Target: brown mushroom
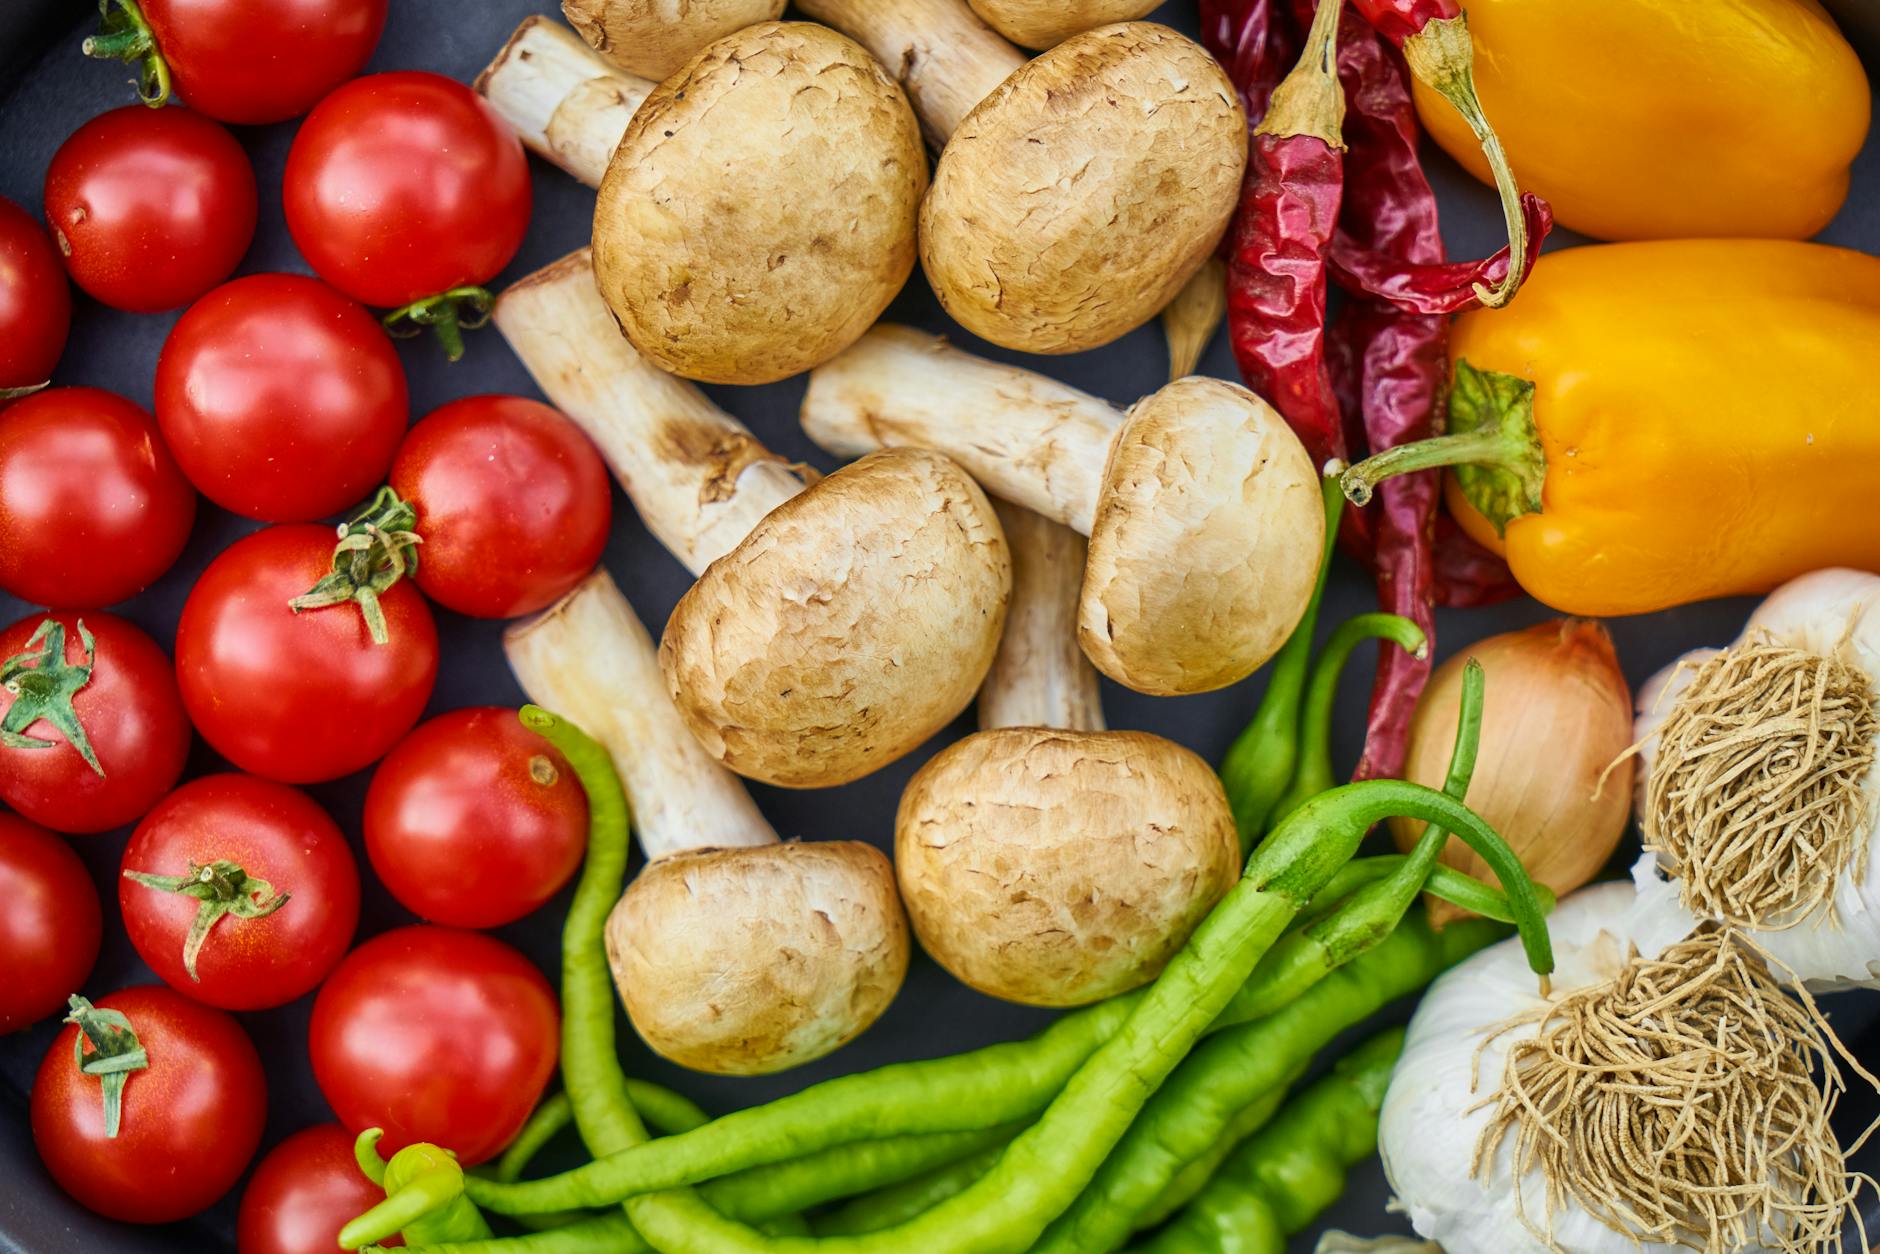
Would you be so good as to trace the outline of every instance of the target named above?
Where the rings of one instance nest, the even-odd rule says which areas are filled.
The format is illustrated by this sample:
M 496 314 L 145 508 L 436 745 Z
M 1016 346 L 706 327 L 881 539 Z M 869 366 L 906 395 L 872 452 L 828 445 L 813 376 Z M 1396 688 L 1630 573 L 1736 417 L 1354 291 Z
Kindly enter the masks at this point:
M 1246 389 L 1220 380 L 1189 376 L 1166 385 L 1119 417 L 1109 404 L 1045 377 L 961 352 L 920 331 L 883 324 L 812 375 L 801 413 L 804 430 L 823 448 L 844 457 L 886 446 L 922 447 L 946 451 L 992 492 L 1090 536 L 1078 625 L 1079 643 L 1100 671 L 1139 691 L 1164 695 L 1205 691 L 1236 682 L 1267 661 L 1298 623 L 1312 591 L 1324 524 L 1317 476 L 1301 443 L 1269 405 Z
M 964 982 L 988 994 L 1028 1004 L 1068 1007 L 1115 995 L 1151 980 L 1237 878 L 1239 847 L 1231 812 L 1218 777 L 1197 755 L 1159 736 L 1104 729 L 1094 675 L 1073 641 L 1082 570 L 1081 537 L 1028 511 L 1000 507 L 1015 565 L 1012 607 L 999 660 L 980 695 L 980 732 L 944 749 L 917 773 L 903 795 L 896 823 L 896 869 L 910 920 L 926 952 Z
M 707 44 L 745 27 L 780 17 L 787 0 L 562 0 L 563 15 L 589 45 L 611 63 L 636 76 L 658 81 L 670 76 Z
M 1047 49 L 1076 34 L 1105 25 L 1143 18 L 1159 7 L 1161 0 L 970 0 L 973 9 L 980 17 L 1008 40 L 1028 48 Z
M 715 1073 L 752 1074 L 776 1071 L 818 1058 L 857 1036 L 885 1010 L 902 984 L 910 947 L 888 860 L 873 847 L 853 840 L 782 844 L 738 782 L 699 748 L 667 699 L 652 640 L 604 568 L 539 617 L 509 627 L 504 650 L 529 699 L 574 721 L 606 747 L 621 775 L 647 864 L 621 897 L 606 923 L 606 949 L 617 986 L 636 1030 L 654 1051 L 684 1066 Z
M 598 186 L 630 119 L 656 84 L 611 66 L 564 26 L 538 14 L 525 18 L 473 85 L 528 148 L 589 186 Z
M 832 30 L 812 24 L 767 22 L 735 32 L 711 44 L 648 95 L 626 127 L 598 189 L 593 230 L 594 266 L 601 293 L 633 346 L 658 365 L 686 378 L 750 385 L 785 378 L 816 365 L 855 341 L 900 290 L 913 267 L 916 212 L 928 180 L 916 118 L 900 88 L 859 44 Z
M 1006 347 L 1039 353 L 1068 353 L 1106 344 L 1156 315 L 1215 250 L 1237 203 L 1247 152 L 1246 120 L 1231 82 L 1206 50 L 1167 27 L 1136 21 L 1104 27 L 1068 39 L 1011 75 L 961 122 L 942 152 L 920 214 L 920 254 L 927 277 L 946 311 L 974 334 Z
M 693 387 L 645 362 L 617 333 L 595 290 L 584 251 L 516 283 L 498 299 L 493 319 L 549 398 L 592 436 L 654 535 L 700 578 L 671 616 L 661 650 L 669 689 L 687 724 L 712 754 L 738 773 L 790 788 L 845 783 L 891 762 L 937 732 L 970 702 L 996 651 L 1012 577 L 1005 542 L 988 500 L 962 469 L 940 454 L 913 449 L 865 459 L 807 488 L 804 473 L 782 461 Z

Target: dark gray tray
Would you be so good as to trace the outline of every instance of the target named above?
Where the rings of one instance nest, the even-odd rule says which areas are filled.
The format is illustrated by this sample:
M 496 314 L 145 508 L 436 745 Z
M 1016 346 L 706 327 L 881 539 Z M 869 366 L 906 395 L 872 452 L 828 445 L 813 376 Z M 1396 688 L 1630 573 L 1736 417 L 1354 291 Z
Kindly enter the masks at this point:
M 38 212 L 43 172 L 57 145 L 85 119 L 130 100 L 124 68 L 84 60 L 77 44 L 96 7 L 80 0 L 0 0 L 0 193 Z M 104 1221 L 74 1204 L 48 1180 L 30 1143 L 25 1091 L 56 1024 L 0 1039 L 0 1254 L 232 1250 L 237 1192 L 201 1216 L 181 1224 L 141 1229 Z M 1029 1033 L 1049 1016 L 977 996 L 919 955 L 890 1013 L 855 1044 L 819 1063 L 774 1078 L 726 1079 L 687 1074 L 656 1059 L 623 1029 L 627 1066 L 723 1111 L 765 1100 L 823 1078 L 891 1061 L 948 1053 Z M 551 0 L 394 0 L 389 25 L 370 69 L 424 68 L 468 80 L 478 72 L 523 15 L 555 8 Z M 125 315 L 80 297 L 58 383 L 107 387 L 149 406 L 156 357 L 175 315 Z M 761 805 L 782 833 L 812 837 L 858 837 L 889 848 L 893 810 L 904 782 L 936 745 L 831 795 L 754 788 Z M 266 1148 L 305 1125 L 331 1118 L 310 1074 L 304 1044 L 311 998 L 274 1011 L 240 1016 L 267 1060 L 271 1086 Z M 1262 678 L 1224 692 L 1174 700 L 1150 698 L 1105 685 L 1112 724 L 1160 731 L 1215 759 L 1251 713 Z M 535 395 L 533 384 L 494 331 L 472 335 L 466 360 L 449 366 L 428 341 L 401 342 L 416 417 L 457 396 L 491 391 Z M 431 711 L 522 700 L 500 652 L 500 625 L 439 612 L 445 657 Z M 1635 684 L 1688 647 L 1733 637 L 1751 602 L 1737 600 L 1690 607 L 1611 623 L 1626 670 Z M 1023 358 L 1025 364 L 1122 403 L 1162 383 L 1165 349 L 1153 324 L 1108 350 L 1061 358 Z M 619 499 L 606 563 L 647 621 L 661 623 L 689 580 Z M 534 221 L 527 242 L 498 287 L 587 241 L 593 194 L 553 168 L 536 162 Z M 257 525 L 204 503 L 191 544 L 174 571 L 121 610 L 168 647 L 186 590 L 215 553 Z M 294 123 L 236 131 L 253 156 L 263 196 L 260 227 L 242 271 L 307 271 L 288 238 L 280 209 L 279 182 Z M 116 910 L 115 874 L 126 831 L 75 840 L 102 891 L 108 925 L 104 950 L 85 991 L 94 996 L 153 978 L 123 937 Z M 1475 257 L 1499 245 L 1501 225 L 1491 196 L 1434 150 L 1429 158 L 1453 255 Z M 829 460 L 800 436 L 794 417 L 803 384 L 795 380 L 759 388 L 708 388 L 713 397 L 786 455 L 829 469 Z M 1855 192 L 1823 239 L 1880 252 L 1880 144 L 1870 142 L 1855 170 Z M 1524 600 L 1484 611 L 1439 613 L 1439 650 L 1444 657 L 1481 637 L 1547 618 L 1548 610 Z M 1383 1175 L 1374 1164 L 1360 1169 L 1327 1223 L 1361 1232 L 1404 1230 L 1403 1220 L 1386 1214 Z M 1858 1054 L 1880 1059 L 1880 996 L 1857 994 L 1831 999 L 1833 1017 Z M 918 274 L 887 316 L 948 333 L 970 350 L 1016 361 L 1020 357 L 978 343 L 948 322 Z M 527 920 L 498 932 L 554 974 L 565 896 Z M 1373 605 L 1367 577 L 1341 561 L 1329 589 L 1326 619 L 1333 623 Z M 356 838 L 367 773 L 310 790 Z M 412 921 L 367 873 L 362 935 Z M 1343 694 L 1337 749 L 1348 765 L 1358 752 L 1366 683 Z M 1843 1128 L 1859 1128 L 1875 1113 L 1873 1095 L 1856 1092 L 1845 1104 Z M 1225 342 L 1217 339 L 1202 368 L 1230 379 L 1237 376 Z M 1158 16 L 1193 31 L 1192 3 L 1180 0 Z M 200 742 L 191 763 L 192 775 L 223 767 Z M 0 625 L 32 609 L 0 594 Z M 1876 0 L 1842 0 L 1872 17 Z M 1880 1152 L 1868 1151 L 1866 1167 L 1880 1172 Z M 1561 231 L 1551 246 L 1579 242 Z

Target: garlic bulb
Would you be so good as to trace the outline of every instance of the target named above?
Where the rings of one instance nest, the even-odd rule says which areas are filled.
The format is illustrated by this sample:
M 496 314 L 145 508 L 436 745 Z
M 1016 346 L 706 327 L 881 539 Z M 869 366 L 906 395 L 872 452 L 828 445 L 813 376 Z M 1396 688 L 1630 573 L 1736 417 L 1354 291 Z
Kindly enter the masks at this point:
M 1740 637 L 1728 650 L 1696 650 L 1660 672 L 1640 691 L 1634 733 L 1639 747 L 1638 812 L 1648 848 L 1633 872 L 1641 899 L 1680 920 L 1726 919 L 1751 929 L 1775 962 L 1817 990 L 1880 985 L 1880 753 L 1880 575 L 1833 568 L 1799 577 L 1777 589 L 1752 613 Z
M 1502 942 L 1473 956 L 1437 979 L 1418 1006 L 1381 1112 L 1378 1147 L 1391 1185 L 1419 1235 L 1439 1243 L 1448 1254 L 1549 1254 L 1549 1247 L 1522 1223 L 1522 1212 L 1536 1221 L 1547 1215 L 1544 1183 L 1536 1173 L 1519 1180 L 1520 1202 L 1509 1179 L 1512 1148 L 1504 1143 L 1487 1179 L 1470 1174 L 1477 1143 L 1495 1113 L 1484 1101 L 1496 1088 L 1511 1045 L 1537 1031 L 1533 1023 L 1484 1042 L 1485 1034 L 1511 1016 L 1546 1007 L 1518 943 Z M 1557 996 L 1614 978 L 1625 964 L 1629 945 L 1651 958 L 1684 937 L 1687 925 L 1665 911 L 1642 908 L 1630 886 L 1621 882 L 1587 887 L 1561 902 L 1549 921 L 1557 965 L 1553 978 Z M 1551 1217 L 1557 1247 L 1579 1254 L 1631 1253 L 1670 1254 L 1681 1247 L 1662 1244 L 1636 1245 L 1571 1203 Z

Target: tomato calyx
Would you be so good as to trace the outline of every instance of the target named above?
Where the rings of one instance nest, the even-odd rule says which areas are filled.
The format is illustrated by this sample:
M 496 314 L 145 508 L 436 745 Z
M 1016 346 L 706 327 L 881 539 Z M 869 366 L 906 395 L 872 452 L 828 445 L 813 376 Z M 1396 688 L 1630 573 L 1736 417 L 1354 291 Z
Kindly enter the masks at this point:
M 154 33 L 136 0 L 100 0 L 102 33 L 85 38 L 81 46 L 85 56 L 138 64 L 137 92 L 142 103 L 153 108 L 162 106 L 168 101 L 172 89 L 170 68 L 157 45 Z
M 100 777 L 106 775 L 73 706 L 74 697 L 90 682 L 96 658 L 95 638 L 80 619 L 76 626 L 85 655 L 83 663 L 71 663 L 65 657 L 65 625 L 50 617 L 42 621 L 21 652 L 0 661 L 0 686 L 16 698 L 0 720 L 0 744 L 8 748 L 39 750 L 57 747 L 57 741 L 28 736 L 25 730 L 41 718 L 52 724 Z
M 388 486 L 381 488 L 366 508 L 337 528 L 338 539 L 330 572 L 306 593 L 288 602 L 294 613 L 354 602 L 359 606 L 374 644 L 385 645 L 390 639 L 380 597 L 406 575 L 416 572 L 418 561 L 415 507 Z
M 185 876 L 163 876 L 145 872 L 124 870 L 123 877 L 150 889 L 192 897 L 201 903 L 186 935 L 183 952 L 185 968 L 193 982 L 200 982 L 197 966 L 199 954 L 212 928 L 227 914 L 240 919 L 262 919 L 276 912 L 292 898 L 290 892 L 275 893 L 270 882 L 249 875 L 241 866 L 229 860 L 220 859 L 204 864 L 191 863 Z
M 494 300 L 493 293 L 481 286 L 461 286 L 420 300 L 386 314 L 381 321 L 387 333 L 399 338 L 408 338 L 421 334 L 423 327 L 432 327 L 444 349 L 447 360 L 454 362 L 463 357 L 464 349 L 461 331 L 481 328 L 489 321 Z
M 120 1131 L 122 1094 L 130 1073 L 147 1068 L 150 1060 L 128 1018 L 120 1011 L 96 1008 L 85 997 L 74 994 L 68 1000 L 70 1011 L 63 1022 L 78 1027 L 80 1035 L 74 1042 L 74 1060 L 82 1073 L 99 1078 L 102 1085 L 106 1136 L 115 1139 Z M 88 1054 L 85 1048 L 88 1041 L 93 1048 Z

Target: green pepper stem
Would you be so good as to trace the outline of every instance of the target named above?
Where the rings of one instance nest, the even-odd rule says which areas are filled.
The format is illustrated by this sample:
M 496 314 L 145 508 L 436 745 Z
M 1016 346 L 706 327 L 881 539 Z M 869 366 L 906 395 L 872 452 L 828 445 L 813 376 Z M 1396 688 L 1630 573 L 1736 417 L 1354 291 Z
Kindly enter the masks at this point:
M 138 93 L 141 101 L 152 108 L 166 104 L 172 89 L 170 69 L 156 42 L 153 32 L 137 0 L 114 0 L 100 0 L 101 33 L 86 38 L 80 47 L 85 56 L 139 64 Z
M 1344 465 L 1336 461 L 1326 464 L 1322 486 L 1325 529 L 1316 585 L 1300 620 L 1270 666 L 1267 685 L 1254 716 L 1223 757 L 1220 772 L 1240 836 L 1243 862 L 1265 829 L 1293 775 L 1298 757 L 1298 730 L 1301 697 L 1310 663 L 1312 644 L 1345 501 L 1339 484 Z
M 1298 760 L 1292 780 L 1273 810 L 1282 818 L 1311 797 L 1334 786 L 1330 738 L 1333 709 L 1339 681 L 1356 647 L 1370 638 L 1390 641 L 1421 658 L 1427 654 L 1427 640 L 1421 629 L 1408 618 L 1383 612 L 1360 613 L 1338 627 L 1328 639 L 1315 664 L 1303 700 Z
M 1520 450 L 1508 442 L 1499 430 L 1478 429 L 1472 431 L 1446 434 L 1395 446 L 1375 454 L 1352 466 L 1344 474 L 1341 481 L 1345 496 L 1355 505 L 1363 506 L 1371 501 L 1376 486 L 1385 479 L 1426 470 L 1465 465 L 1512 466 Z
M 1401 48 L 1414 75 L 1450 103 L 1463 118 L 1481 146 L 1503 210 L 1509 246 L 1508 271 L 1497 288 L 1477 281 L 1472 289 L 1484 308 L 1498 308 L 1511 300 L 1523 282 L 1530 245 L 1517 182 L 1501 142 L 1482 109 L 1473 75 L 1474 50 L 1465 12 L 1452 17 L 1434 19 L 1405 40 Z
M 362 1173 L 372 1184 L 383 1187 L 387 1165 L 376 1149 L 384 1135 L 383 1129 L 374 1127 L 364 1130 L 356 1138 L 354 1144 L 354 1158 Z

